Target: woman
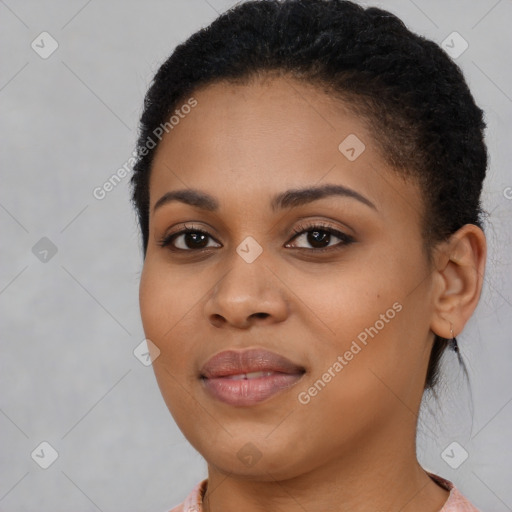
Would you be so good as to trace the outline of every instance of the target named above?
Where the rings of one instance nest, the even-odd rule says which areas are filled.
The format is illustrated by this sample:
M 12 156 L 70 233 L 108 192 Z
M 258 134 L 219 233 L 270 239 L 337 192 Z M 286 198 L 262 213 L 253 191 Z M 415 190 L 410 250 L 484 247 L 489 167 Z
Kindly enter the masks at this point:
M 272 0 L 241 3 L 179 45 L 158 71 L 145 99 L 132 194 L 139 215 L 145 257 L 140 286 L 141 317 L 154 357 L 153 367 L 164 399 L 181 431 L 208 463 L 208 475 L 174 511 L 350 511 L 387 510 L 423 512 L 477 510 L 450 482 L 423 469 L 417 460 L 415 442 L 418 411 L 424 390 L 435 388 L 440 357 L 449 346 L 459 354 L 456 339 L 478 304 L 485 266 L 486 244 L 481 225 L 480 195 L 487 164 L 483 119 L 459 69 L 436 44 L 408 31 L 400 20 L 386 11 L 337 0 Z

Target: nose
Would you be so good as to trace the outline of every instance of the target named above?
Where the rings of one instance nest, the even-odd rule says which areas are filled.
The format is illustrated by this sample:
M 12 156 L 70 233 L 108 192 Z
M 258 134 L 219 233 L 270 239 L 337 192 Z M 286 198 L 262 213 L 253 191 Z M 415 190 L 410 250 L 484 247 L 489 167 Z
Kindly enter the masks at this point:
M 241 329 L 248 329 L 251 325 L 259 323 L 267 325 L 284 321 L 288 314 L 288 304 L 283 283 L 275 276 L 273 271 L 265 264 L 261 256 L 251 263 L 247 263 L 236 252 L 231 259 L 231 267 L 214 287 L 205 305 L 205 312 L 211 324 L 217 327 L 231 326 Z

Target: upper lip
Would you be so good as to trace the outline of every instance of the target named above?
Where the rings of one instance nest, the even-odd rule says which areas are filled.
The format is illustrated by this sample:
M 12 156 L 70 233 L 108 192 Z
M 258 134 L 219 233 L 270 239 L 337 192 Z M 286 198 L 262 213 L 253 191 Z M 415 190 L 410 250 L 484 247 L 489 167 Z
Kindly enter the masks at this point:
M 305 369 L 301 366 L 280 355 L 270 351 L 256 348 L 241 351 L 235 350 L 229 350 L 223 351 L 215 355 L 208 360 L 201 369 L 201 377 L 210 378 L 215 378 L 261 371 L 270 371 L 291 374 L 300 374 L 305 372 Z

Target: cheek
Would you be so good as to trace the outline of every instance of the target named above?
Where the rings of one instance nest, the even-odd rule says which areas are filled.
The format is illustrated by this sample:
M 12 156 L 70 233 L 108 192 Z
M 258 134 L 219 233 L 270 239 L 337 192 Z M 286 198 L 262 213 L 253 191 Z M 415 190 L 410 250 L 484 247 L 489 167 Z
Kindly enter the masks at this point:
M 187 288 L 176 282 L 171 273 L 154 265 L 150 261 L 146 261 L 141 275 L 139 291 L 139 298 L 141 317 L 146 337 L 152 341 L 162 352 L 166 352 L 173 345 L 169 341 L 174 335 L 180 321 L 190 308 L 187 293 Z
M 190 387 L 192 383 L 192 371 L 189 366 L 183 363 L 188 362 L 187 354 L 190 350 L 186 341 L 192 333 L 186 333 L 186 313 L 193 314 L 191 309 L 197 298 L 187 296 L 187 289 L 182 283 L 176 282 L 176 275 L 146 259 L 140 280 L 139 297 L 141 317 L 146 338 L 152 341 L 158 348 L 160 352 L 154 360 L 152 365 L 160 390 L 168 408 L 174 418 L 178 419 L 182 428 L 187 429 L 187 421 L 181 422 L 182 418 L 186 418 L 197 405 L 191 398 Z M 194 290 L 194 285 L 189 287 Z
M 153 368 L 165 400 L 177 394 L 177 397 L 196 382 L 198 369 L 195 365 L 196 359 L 201 357 L 205 347 L 204 338 L 201 331 L 206 326 L 201 315 L 205 295 L 212 285 L 211 279 L 207 279 L 204 272 L 188 269 L 170 268 L 166 262 L 160 262 L 156 256 L 145 260 L 144 268 L 141 275 L 139 291 L 140 312 L 145 335 L 159 349 L 159 356 L 154 360 Z M 172 404 L 168 403 L 170 409 Z
M 165 294 L 165 287 L 156 278 L 155 274 L 151 271 L 146 262 L 142 271 L 139 288 L 139 300 L 141 317 L 146 337 L 150 339 L 158 345 L 158 341 L 163 333 L 165 325 L 169 320 L 165 310 L 169 310 L 166 305 L 166 300 L 162 300 Z
M 288 278 L 291 282 L 300 283 L 299 287 L 293 287 L 296 294 L 307 308 L 312 322 L 316 323 L 326 335 L 326 345 L 338 344 L 340 349 L 347 343 L 378 322 L 378 330 L 384 332 L 397 316 L 393 306 L 398 300 L 401 304 L 407 292 L 407 278 L 400 269 L 400 262 L 386 257 L 375 258 L 361 255 L 345 265 L 333 266 L 327 270 L 328 274 L 302 275 Z M 384 330 L 382 321 L 386 322 Z M 380 315 L 385 315 L 383 320 Z
M 305 299 L 304 315 L 309 315 L 311 330 L 318 328 L 316 348 L 311 354 L 314 371 L 309 384 L 319 380 L 332 382 L 328 387 L 337 390 L 332 399 L 354 405 L 363 401 L 372 408 L 385 396 L 390 394 L 386 385 L 396 390 L 410 384 L 408 371 L 418 369 L 418 359 L 424 356 L 420 346 L 411 343 L 412 326 L 420 325 L 421 321 L 411 301 L 413 297 L 410 293 L 419 277 L 405 257 L 397 258 L 396 252 L 388 258 L 382 252 L 379 259 L 371 254 L 357 258 L 357 264 L 350 264 L 332 271 L 329 280 L 317 275 L 303 279 L 297 295 Z M 337 377 L 331 379 L 329 374 L 324 374 L 330 369 Z M 338 362 L 338 356 L 342 357 L 342 362 Z M 321 381 L 318 387 L 323 389 Z

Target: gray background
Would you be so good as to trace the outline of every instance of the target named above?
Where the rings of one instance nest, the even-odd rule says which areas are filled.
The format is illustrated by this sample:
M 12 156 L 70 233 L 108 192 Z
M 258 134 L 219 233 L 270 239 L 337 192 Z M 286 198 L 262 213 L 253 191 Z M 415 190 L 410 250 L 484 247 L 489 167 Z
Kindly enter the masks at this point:
M 0 0 L 1 187 L 0 192 L 1 254 L 0 287 L 1 327 L 0 392 L 0 511 L 166 511 L 183 499 L 195 483 L 206 476 L 206 466 L 175 425 L 162 400 L 151 367 L 144 366 L 132 352 L 144 338 L 138 310 L 138 281 L 142 262 L 136 220 L 129 201 L 128 177 L 99 201 L 92 192 L 127 162 L 133 149 L 143 97 L 152 75 L 176 45 L 234 3 L 228 0 L 70 1 Z M 429 401 L 421 413 L 417 452 L 425 467 L 453 481 L 482 511 L 512 511 L 512 421 L 511 274 L 512 162 L 512 73 L 510 64 L 512 1 L 392 0 L 369 4 L 384 7 L 399 15 L 411 29 L 440 43 L 455 30 L 470 44 L 458 59 L 478 103 L 485 111 L 488 124 L 487 138 L 491 161 L 483 201 L 488 213 L 489 260 L 483 294 L 479 307 L 459 339 L 470 374 L 472 399 L 453 355 L 449 355 L 439 401 Z M 60 46 L 48 59 L 41 58 L 30 45 L 42 31 L 48 31 Z M 42 469 L 30 455 L 45 440 L 59 453 L 49 469 Z M 456 470 L 445 463 L 442 453 L 454 440 L 470 454 Z M 49 243 L 41 238 L 48 237 L 58 251 L 53 255 Z

